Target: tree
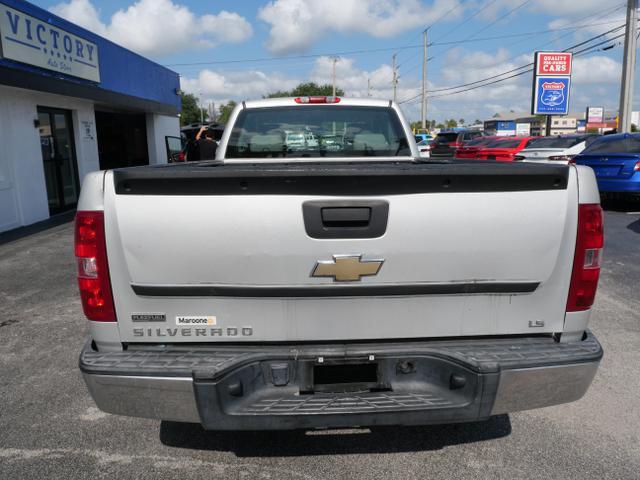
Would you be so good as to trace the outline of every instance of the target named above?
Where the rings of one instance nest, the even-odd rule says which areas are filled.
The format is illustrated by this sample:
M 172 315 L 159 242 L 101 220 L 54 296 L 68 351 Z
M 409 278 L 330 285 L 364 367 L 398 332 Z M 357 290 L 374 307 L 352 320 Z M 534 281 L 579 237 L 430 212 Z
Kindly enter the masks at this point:
M 198 106 L 198 102 L 195 95 L 182 92 L 180 95 L 182 107 L 181 111 L 180 120 L 181 125 L 185 125 L 200 122 L 201 118 L 200 110 Z M 208 114 L 205 108 L 202 109 L 204 119 L 208 119 Z
M 458 124 L 456 120 L 454 119 L 448 119 L 450 120 L 445 120 L 446 129 L 447 128 L 454 128 L 458 126 Z
M 462 118 L 461 117 L 458 121 L 458 123 L 461 127 L 462 126 L 465 124 L 465 120 Z
M 226 104 L 221 104 L 219 108 L 220 113 L 218 117 L 218 122 L 221 124 L 226 124 L 232 112 L 236 105 L 236 101 L 231 100 Z
M 477 119 L 475 119 L 474 124 L 476 125 L 484 123 L 481 120 Z
M 328 84 L 319 85 L 314 82 L 309 82 L 307 83 L 301 83 L 293 89 L 289 91 L 278 91 L 270 93 L 263 98 L 289 97 L 310 96 L 332 96 L 332 85 Z M 345 92 L 341 88 L 336 88 L 336 96 L 344 96 Z

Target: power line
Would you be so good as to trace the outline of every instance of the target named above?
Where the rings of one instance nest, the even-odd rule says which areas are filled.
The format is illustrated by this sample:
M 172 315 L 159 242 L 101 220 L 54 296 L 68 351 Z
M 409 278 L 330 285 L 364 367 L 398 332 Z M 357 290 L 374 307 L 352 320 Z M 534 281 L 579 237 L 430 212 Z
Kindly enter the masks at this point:
M 532 71 L 533 62 L 508 71 L 486 78 L 465 84 L 433 90 L 430 92 L 439 92 L 455 90 L 459 91 L 436 95 L 428 95 L 428 98 L 434 98 L 462 93 L 487 86 L 514 78 Z M 625 26 L 623 25 L 608 31 L 572 46 L 565 49 L 563 51 L 569 51 L 592 42 L 597 39 L 621 29 Z M 590 46 L 583 50 L 574 52 L 576 56 L 582 54 L 599 46 L 610 42 L 625 35 L 623 34 Z M 401 101 L 400 104 L 409 103 L 419 98 L 421 94 L 415 96 Z M 523 69 L 528 69 L 524 71 L 504 78 L 498 78 Z M 483 83 L 497 78 L 499 79 L 488 83 Z M 465 90 L 458 90 L 469 86 Z
M 186 63 L 166 64 L 163 66 L 170 67 L 200 66 L 209 65 L 218 65 L 247 63 L 280 61 L 296 59 L 310 59 L 322 57 L 353 55 L 391 51 L 423 48 L 422 44 L 411 45 L 345 51 L 337 52 L 301 55 L 278 57 L 265 57 L 244 59 L 194 62 Z M 563 27 L 541 31 L 537 31 L 523 32 L 515 34 L 509 34 L 471 39 L 465 39 L 454 41 L 438 43 L 431 43 L 430 46 L 435 46 L 459 44 L 474 42 L 488 41 L 523 36 L 528 36 L 566 30 L 574 30 L 613 23 L 613 21 L 608 21 L 569 27 Z
M 436 98 L 445 96 L 449 96 L 467 92 L 473 90 L 508 80 L 528 73 L 533 71 L 533 68 L 529 68 L 522 72 L 504 78 L 480 85 L 475 86 L 467 89 L 454 92 L 441 94 L 437 95 L 428 95 L 428 98 Z M 583 50 L 584 51 L 575 52 L 573 56 L 587 55 L 585 54 L 593 53 L 601 49 L 594 49 L 596 47 L 620 38 L 624 37 L 624 34 L 621 34 L 598 44 Z
M 622 3 L 602 12 L 598 12 L 581 18 L 571 23 L 575 27 L 566 27 L 564 28 L 577 29 L 595 25 L 593 24 L 586 24 L 578 25 L 580 23 L 597 16 L 609 15 L 622 8 L 627 4 Z M 552 43 L 571 34 L 571 31 L 539 45 L 533 48 L 534 51 L 544 47 L 550 43 Z M 570 48 L 576 47 L 594 40 L 620 28 L 619 27 L 594 37 L 588 40 Z M 519 54 L 505 61 L 507 62 L 512 60 L 523 54 Z M 415 99 L 418 96 L 414 96 L 407 100 L 402 101 L 401 103 Z M 497 77 L 512 72 L 504 72 L 496 76 Z M 488 79 L 484 79 L 477 82 L 472 82 L 472 84 L 479 83 Z M 516 71 L 527 66 L 523 66 L 513 70 Z M 461 88 L 462 86 L 452 87 L 449 89 Z M 495 66 L 505 62 L 501 62 L 494 65 Z M 438 91 L 449 90 L 447 89 L 441 89 Z M 411 89 L 416 90 L 417 88 Z
M 607 24 L 616 22 L 617 21 L 603 22 L 600 24 L 585 24 L 579 25 L 580 23 L 597 16 L 603 17 L 611 14 L 618 10 L 624 8 L 627 4 L 621 3 L 607 10 L 588 15 L 570 23 L 570 25 L 574 25 L 574 27 L 564 27 L 571 31 L 569 31 L 550 40 L 542 43 L 526 51 L 510 57 L 509 59 L 484 67 L 486 68 L 490 68 L 501 65 L 501 64 L 512 61 L 532 50 L 535 51 L 542 49 L 548 45 L 564 38 L 572 34 L 572 30 L 593 26 Z M 526 41 L 526 38 L 517 42 L 511 43 L 510 46 Z
M 464 0 L 462 0 L 458 3 L 457 3 L 451 8 L 445 12 L 440 16 L 423 29 L 423 32 L 429 29 L 443 19 L 449 14 L 453 12 L 463 5 L 464 4 Z M 406 63 L 406 61 L 399 64 L 398 68 L 405 63 Z M 407 59 L 407 61 L 414 57 L 412 56 Z
M 500 21 L 509 16 L 532 1 L 533 0 L 525 0 L 515 7 L 511 9 L 491 22 L 487 25 L 461 40 L 461 42 L 465 42 L 470 40 L 478 34 L 486 30 Z M 494 3 L 495 1 L 489 3 L 484 5 L 480 10 L 476 12 L 468 19 L 462 22 L 464 23 Z M 454 48 L 455 45 L 445 49 L 442 53 L 441 51 L 439 55 L 443 55 Z M 415 65 L 415 66 L 408 70 L 405 74 L 415 69 L 419 65 Z M 437 55 L 427 60 L 434 60 L 438 55 Z

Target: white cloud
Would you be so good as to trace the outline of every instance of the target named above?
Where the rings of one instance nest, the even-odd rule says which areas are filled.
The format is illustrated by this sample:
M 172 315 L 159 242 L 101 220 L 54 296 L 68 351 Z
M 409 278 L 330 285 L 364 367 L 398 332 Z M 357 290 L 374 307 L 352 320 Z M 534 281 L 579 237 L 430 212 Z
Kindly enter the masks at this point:
M 620 3 L 619 0 L 581 0 L 577 1 L 561 0 L 537 0 L 532 4 L 531 9 L 535 11 L 540 11 L 548 14 L 557 16 L 566 15 L 578 15 L 580 18 L 586 14 L 598 12 L 614 6 Z
M 49 9 L 54 13 L 70 21 L 78 24 L 121 45 L 144 55 L 163 56 L 194 48 L 211 47 L 221 42 L 236 43 L 247 40 L 252 34 L 252 28 L 245 18 L 235 13 L 222 10 L 217 15 L 209 14 L 198 17 L 186 6 L 167 0 L 138 0 L 126 9 L 116 11 L 106 25 L 100 19 L 99 13 L 90 0 L 70 0 Z
M 305 51 L 311 47 L 313 43 L 332 31 L 348 34 L 362 33 L 381 38 L 391 37 L 419 26 L 427 25 L 452 8 L 458 0 L 436 0 L 429 8 L 417 0 L 274 0 L 259 10 L 257 17 L 271 25 L 267 46 L 273 53 L 282 54 Z M 445 20 L 457 19 L 463 9 L 459 8 L 449 14 Z
M 185 91 L 202 97 L 203 103 L 214 102 L 219 103 L 231 100 L 254 99 L 275 91 L 291 89 L 300 83 L 299 79 L 291 78 L 277 73 L 273 74 L 263 72 L 259 70 L 224 72 L 216 72 L 207 69 L 200 71 L 196 78 L 181 77 L 181 88 Z
M 584 85 L 589 84 L 616 83 L 620 82 L 622 67 L 620 63 L 608 57 L 602 56 L 590 56 L 592 57 L 575 58 L 573 62 L 573 71 L 572 80 L 575 84 Z

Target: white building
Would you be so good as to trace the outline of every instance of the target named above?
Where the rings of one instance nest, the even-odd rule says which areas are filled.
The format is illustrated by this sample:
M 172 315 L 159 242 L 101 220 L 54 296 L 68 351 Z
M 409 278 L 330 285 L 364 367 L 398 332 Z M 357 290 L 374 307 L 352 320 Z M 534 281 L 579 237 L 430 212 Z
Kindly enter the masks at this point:
M 179 137 L 179 79 L 177 74 L 29 3 L 17 0 L 0 0 L 0 232 L 41 221 L 57 213 L 75 208 L 80 190 L 80 181 L 88 172 L 100 169 L 167 162 L 167 137 Z

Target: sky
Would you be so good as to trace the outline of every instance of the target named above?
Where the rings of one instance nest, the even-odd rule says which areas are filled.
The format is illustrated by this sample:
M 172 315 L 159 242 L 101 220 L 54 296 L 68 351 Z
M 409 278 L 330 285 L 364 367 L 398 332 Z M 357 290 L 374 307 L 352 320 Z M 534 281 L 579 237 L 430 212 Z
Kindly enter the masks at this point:
M 587 106 L 604 106 L 607 114 L 615 114 L 618 106 L 623 47 L 622 29 L 607 33 L 625 23 L 626 1 L 616 0 L 337 0 L 38 0 L 32 2 L 179 73 L 182 89 L 199 97 L 204 105 L 255 98 L 305 82 L 331 83 L 332 58 L 338 58 L 336 65 L 337 84 L 348 96 L 392 99 L 392 55 L 396 53 L 398 69 L 397 98 L 410 121 L 419 120 L 424 30 L 428 28 L 427 117 L 439 121 L 446 119 L 485 120 L 500 112 L 525 112 L 530 109 L 532 73 L 525 73 L 492 85 L 466 90 L 486 83 L 473 83 L 492 76 L 497 80 L 525 71 L 519 68 L 533 61 L 534 50 L 562 50 L 603 35 L 573 50 L 588 49 L 574 58 L 570 111 L 582 114 Z M 634 103 L 640 106 L 637 90 Z

